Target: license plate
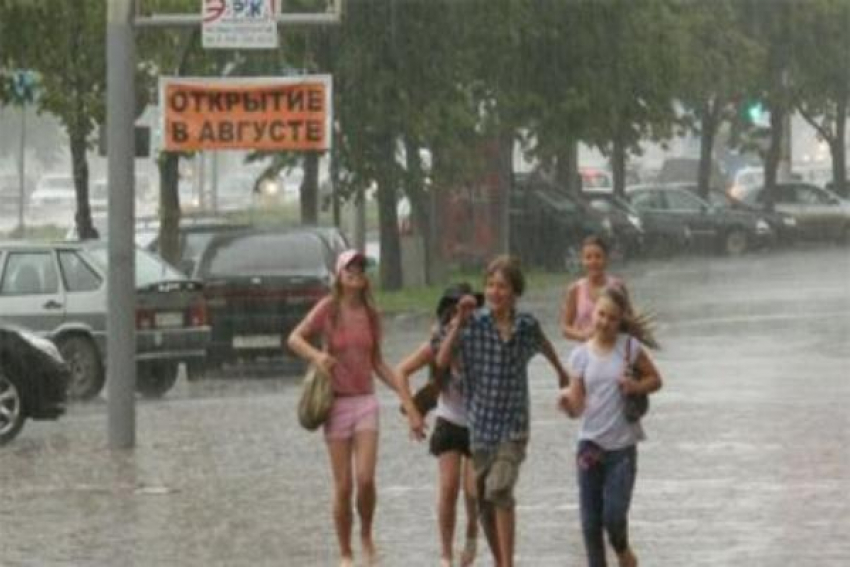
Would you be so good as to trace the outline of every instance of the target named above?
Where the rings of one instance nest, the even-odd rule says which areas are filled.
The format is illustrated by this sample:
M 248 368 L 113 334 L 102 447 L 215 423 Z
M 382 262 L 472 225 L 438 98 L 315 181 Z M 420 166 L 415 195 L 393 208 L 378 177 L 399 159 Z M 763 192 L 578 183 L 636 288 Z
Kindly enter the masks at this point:
M 182 327 L 184 323 L 184 317 L 182 312 L 164 312 L 160 313 L 156 313 L 154 318 L 155 326 L 158 328 L 167 328 Z
M 254 349 L 277 348 L 282 348 L 282 341 L 280 335 L 252 335 L 250 336 L 235 336 L 233 339 L 233 347 L 237 349 Z

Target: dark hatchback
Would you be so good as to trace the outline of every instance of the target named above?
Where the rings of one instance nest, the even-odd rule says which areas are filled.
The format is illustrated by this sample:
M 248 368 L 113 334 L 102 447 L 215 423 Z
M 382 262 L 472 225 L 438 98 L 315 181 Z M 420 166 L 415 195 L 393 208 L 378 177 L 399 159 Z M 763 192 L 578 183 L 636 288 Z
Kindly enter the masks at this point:
M 56 419 L 65 412 L 66 394 L 70 373 L 57 348 L 48 340 L 18 327 L 3 325 L 0 329 L 0 445 L 6 444 L 19 434 L 26 419 L 47 420 Z
M 210 241 L 199 259 L 194 277 L 203 280 L 212 334 L 207 360 L 208 368 L 216 369 L 226 362 L 284 355 L 287 336 L 316 303 L 329 292 L 333 277 L 333 253 L 325 240 L 313 231 L 269 230 L 251 229 L 217 234 Z

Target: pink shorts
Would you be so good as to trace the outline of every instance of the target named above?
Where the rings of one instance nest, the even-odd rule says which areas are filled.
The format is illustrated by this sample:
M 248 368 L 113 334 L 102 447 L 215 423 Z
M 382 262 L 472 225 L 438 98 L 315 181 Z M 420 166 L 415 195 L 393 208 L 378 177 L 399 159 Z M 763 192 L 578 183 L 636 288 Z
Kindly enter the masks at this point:
M 375 394 L 366 394 L 357 396 L 343 396 L 335 398 L 330 415 L 324 426 L 324 434 L 327 439 L 350 439 L 356 432 L 368 430 L 378 431 L 379 415 L 379 405 Z

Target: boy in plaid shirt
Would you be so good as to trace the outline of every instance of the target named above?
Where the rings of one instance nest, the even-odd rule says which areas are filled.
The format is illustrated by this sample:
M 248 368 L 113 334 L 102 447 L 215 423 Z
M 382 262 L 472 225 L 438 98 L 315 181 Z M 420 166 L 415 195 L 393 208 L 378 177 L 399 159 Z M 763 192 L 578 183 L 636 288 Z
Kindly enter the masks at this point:
M 529 436 L 529 397 L 527 367 L 530 360 L 536 353 L 543 353 L 558 374 L 560 385 L 565 386 L 570 379 L 534 316 L 516 310 L 516 303 L 525 288 L 524 277 L 516 259 L 508 256 L 500 256 L 491 262 L 486 271 L 486 307 L 474 312 L 475 301 L 472 296 L 464 297 L 454 318 L 437 341 L 439 345 L 436 365 L 447 368 L 455 354 L 463 366 L 464 394 L 471 437 L 471 443 L 482 525 L 497 567 L 513 567 L 515 523 L 515 502 L 513 493 Z

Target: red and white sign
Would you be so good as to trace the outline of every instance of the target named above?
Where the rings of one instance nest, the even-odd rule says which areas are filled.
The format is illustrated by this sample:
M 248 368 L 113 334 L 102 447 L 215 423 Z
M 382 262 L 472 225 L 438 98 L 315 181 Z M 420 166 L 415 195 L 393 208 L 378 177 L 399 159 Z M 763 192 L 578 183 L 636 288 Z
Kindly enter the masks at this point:
M 276 19 L 280 0 L 201 0 L 202 18 L 202 40 L 204 49 L 266 49 L 278 47 L 278 39 Z

